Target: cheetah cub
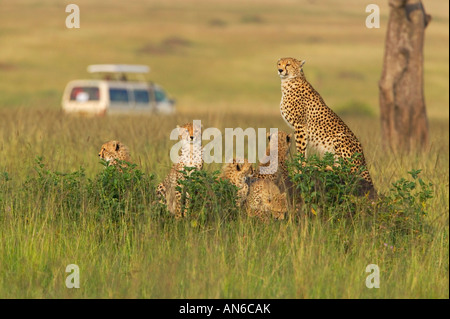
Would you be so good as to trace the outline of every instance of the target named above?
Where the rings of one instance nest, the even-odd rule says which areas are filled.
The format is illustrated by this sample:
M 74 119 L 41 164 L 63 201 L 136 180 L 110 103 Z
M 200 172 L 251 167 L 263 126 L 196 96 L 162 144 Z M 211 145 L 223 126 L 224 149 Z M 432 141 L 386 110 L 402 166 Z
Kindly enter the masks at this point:
M 277 131 L 277 133 L 267 134 L 268 142 L 264 163 L 258 165 L 253 180 L 258 179 L 267 179 L 272 181 L 284 192 L 292 187 L 292 183 L 291 183 L 288 175 L 287 162 L 290 151 L 292 135 L 282 131 Z M 271 167 L 272 160 L 277 161 L 277 165 Z M 271 155 L 271 151 L 275 150 L 275 156 Z
M 267 221 L 272 218 L 279 219 L 284 219 L 287 212 L 287 204 L 286 193 L 281 193 L 279 188 L 273 181 L 266 179 L 260 179 L 251 184 L 246 206 L 247 213 L 249 217 L 256 217 L 263 221 Z
M 319 94 L 306 79 L 303 70 L 304 60 L 300 61 L 294 58 L 283 58 L 277 61 L 277 67 L 278 73 L 281 79 L 281 90 L 282 94 L 280 106 L 282 116 L 289 126 L 294 129 L 296 148 L 298 152 L 307 156 L 306 152 L 307 146 L 312 147 L 322 153 L 329 152 L 335 154 L 336 157 L 349 158 L 355 153 L 361 154 L 359 161 L 355 163 L 358 166 L 366 166 L 365 160 L 362 147 L 357 138 L 341 118 L 330 109 Z M 367 169 L 362 172 L 362 177 L 364 180 L 364 193 L 369 192 L 370 198 L 376 195 L 372 180 L 368 170 Z
M 186 210 L 182 211 L 182 205 L 181 201 L 182 197 L 182 193 L 176 189 L 178 185 L 181 186 L 178 181 L 184 179 L 183 171 L 185 171 L 185 167 L 192 167 L 196 170 L 201 170 L 203 167 L 203 160 L 201 142 L 201 129 L 200 125 L 193 125 L 192 123 L 188 123 L 180 127 L 177 125 L 178 133 L 178 137 L 181 141 L 181 154 L 178 159 L 178 163 L 174 163 L 169 173 L 162 183 L 159 184 L 156 191 L 156 194 L 159 199 L 160 203 L 167 205 L 167 208 L 177 219 L 186 216 Z M 185 207 L 189 207 L 189 194 L 186 194 L 186 200 Z
M 227 163 L 223 164 L 222 173 L 219 177 L 223 179 L 229 180 L 231 184 L 235 185 L 238 189 L 236 203 L 238 207 L 242 207 L 244 202 L 247 198 L 249 190 L 248 179 L 253 176 L 254 172 L 253 165 L 246 159 L 239 161 L 234 158 L 232 163 Z
M 131 158 L 129 150 L 127 146 L 121 142 L 116 140 L 112 140 L 103 144 L 99 153 L 98 156 L 108 162 L 108 166 L 113 165 L 118 165 L 117 160 L 125 161 L 127 162 L 131 162 Z M 121 165 L 126 166 L 126 163 Z

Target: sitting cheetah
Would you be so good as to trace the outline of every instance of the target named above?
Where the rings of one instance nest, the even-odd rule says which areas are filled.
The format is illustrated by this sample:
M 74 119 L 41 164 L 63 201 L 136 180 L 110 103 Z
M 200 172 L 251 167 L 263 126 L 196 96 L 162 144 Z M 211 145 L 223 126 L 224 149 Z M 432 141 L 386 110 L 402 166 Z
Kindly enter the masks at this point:
M 358 153 L 362 155 L 356 165 L 359 166 L 366 166 L 366 164 L 361 144 L 353 133 L 348 127 L 325 103 L 319 94 L 306 79 L 302 68 L 305 62 L 292 58 L 283 58 L 278 61 L 277 65 L 278 73 L 281 79 L 281 87 L 282 95 L 280 107 L 282 116 L 289 126 L 294 129 L 297 151 L 306 156 L 306 149 L 308 144 L 323 153 L 328 152 L 335 154 L 335 156 L 345 158 L 350 158 L 353 154 Z M 364 180 L 364 193 L 369 192 L 370 198 L 376 195 L 371 177 L 367 169 L 362 172 L 362 177 Z
M 287 204 L 286 193 L 281 193 L 280 190 L 273 181 L 266 179 L 260 179 L 251 184 L 246 206 L 248 217 L 256 217 L 264 221 L 266 221 L 271 218 L 280 219 L 284 219 L 287 212 Z
M 241 207 L 246 199 L 249 191 L 248 180 L 249 177 L 253 176 L 254 172 L 253 165 L 249 163 L 247 159 L 244 159 L 243 162 L 238 161 L 234 158 L 232 163 L 227 163 L 223 164 L 222 173 L 219 178 L 230 180 L 229 181 L 238 188 L 237 196 L 238 196 L 236 203 L 238 207 Z
M 292 135 L 282 131 L 272 134 L 268 133 L 267 136 L 269 143 L 266 149 L 266 156 L 263 164 L 259 164 L 256 170 L 257 174 L 254 175 L 254 179 L 267 179 L 275 182 L 281 191 L 285 192 L 286 190 L 291 188 L 292 184 L 289 179 L 287 165 L 287 161 L 290 150 Z M 270 155 L 271 151 L 276 150 L 276 155 L 277 165 L 272 168 L 270 167 L 271 159 Z M 267 171 L 262 171 L 264 169 Z
M 201 170 L 203 167 L 203 160 L 201 144 L 201 126 L 195 126 L 191 123 L 187 123 L 181 127 L 177 126 L 179 133 L 179 138 L 182 142 L 181 147 L 181 154 L 177 163 L 174 163 L 169 173 L 162 183 L 159 184 L 156 191 L 161 203 L 166 204 L 168 209 L 176 218 L 180 218 L 186 215 L 186 210 L 182 211 L 182 205 L 181 201 L 182 197 L 182 193 L 175 188 L 180 185 L 178 181 L 184 179 L 183 171 L 185 170 L 185 167 L 193 167 L 197 170 Z M 189 194 L 186 194 L 187 197 L 185 207 L 189 207 Z
M 121 161 L 131 162 L 131 158 L 130 153 L 128 147 L 119 141 L 111 140 L 102 145 L 101 149 L 98 156 L 108 162 L 108 166 L 113 165 L 117 165 L 117 160 L 123 160 Z M 127 164 L 123 164 L 124 167 Z

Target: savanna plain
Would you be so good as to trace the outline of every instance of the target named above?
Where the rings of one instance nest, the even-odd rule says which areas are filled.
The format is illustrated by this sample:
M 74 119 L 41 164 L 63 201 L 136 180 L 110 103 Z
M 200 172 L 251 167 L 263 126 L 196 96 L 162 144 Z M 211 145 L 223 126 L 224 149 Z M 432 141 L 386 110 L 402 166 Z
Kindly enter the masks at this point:
M 81 24 L 79 29 L 66 29 L 65 5 L 58 1 L 19 1 L 5 0 L 0 12 L 0 298 L 449 298 L 449 96 L 448 1 L 424 1 L 425 9 L 434 17 L 425 33 L 424 62 L 425 95 L 429 120 L 430 146 L 425 152 L 393 153 L 382 148 L 378 104 L 378 82 L 381 72 L 389 8 L 386 1 L 202 1 L 73 1 L 80 6 Z M 287 55 L 306 60 L 305 75 L 331 108 L 339 114 L 361 141 L 372 177 L 378 192 L 390 198 L 389 204 L 378 206 L 377 215 L 370 213 L 373 205 L 358 197 L 329 205 L 320 199 L 306 211 L 291 209 L 286 219 L 263 222 L 247 217 L 244 211 L 226 206 L 221 210 L 214 198 L 187 218 L 175 221 L 155 204 L 154 188 L 171 169 L 169 152 L 174 143 L 168 136 L 175 125 L 201 119 L 204 128 L 275 128 L 291 132 L 279 114 L 280 80 L 276 71 L 276 60 Z M 149 79 L 163 86 L 177 102 L 177 113 L 172 116 L 109 116 L 98 118 L 67 116 L 61 110 L 61 96 L 68 80 L 87 77 L 86 66 L 95 63 L 147 64 L 151 69 Z M 100 145 L 115 138 L 129 146 L 135 169 L 121 174 L 105 168 L 98 158 Z M 365 6 L 371 3 L 379 4 L 381 14 L 381 28 L 372 30 L 365 27 Z M 66 288 L 66 267 L 74 263 L 80 268 L 80 289 Z M 380 288 L 366 288 L 366 266 L 377 264 L 380 271 Z M 209 181 L 222 164 L 212 162 L 204 167 Z

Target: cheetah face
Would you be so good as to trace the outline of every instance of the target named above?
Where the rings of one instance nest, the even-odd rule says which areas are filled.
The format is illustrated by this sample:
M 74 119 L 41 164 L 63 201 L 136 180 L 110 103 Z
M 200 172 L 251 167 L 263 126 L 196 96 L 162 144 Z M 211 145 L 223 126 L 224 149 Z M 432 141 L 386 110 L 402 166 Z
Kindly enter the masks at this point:
M 254 169 L 252 163 L 249 163 L 247 159 L 244 159 L 244 162 L 239 162 L 234 159 L 233 160 L 233 165 L 237 166 L 236 167 L 236 170 L 239 175 L 243 177 L 245 183 L 248 183 L 249 179 L 254 176 Z
M 98 156 L 108 162 L 109 162 L 117 157 L 113 155 L 118 153 L 120 149 L 120 143 L 117 141 L 112 140 L 104 144 L 103 144 Z
M 277 63 L 277 67 L 278 73 L 281 79 L 286 79 L 295 78 L 303 75 L 303 71 L 302 68 L 304 64 L 306 61 L 304 60 L 300 61 L 294 58 L 281 58 Z
M 279 131 L 276 133 L 272 133 L 274 134 L 267 133 L 267 137 L 269 142 L 269 149 L 277 149 L 285 152 L 285 156 L 289 153 L 292 139 L 292 134 L 287 134 L 287 133 L 283 131 Z
M 192 123 L 188 123 L 182 126 L 177 126 L 177 127 L 179 131 L 179 139 L 182 140 L 192 143 L 196 141 L 202 140 L 201 139 L 201 127 L 199 126 L 194 126 Z

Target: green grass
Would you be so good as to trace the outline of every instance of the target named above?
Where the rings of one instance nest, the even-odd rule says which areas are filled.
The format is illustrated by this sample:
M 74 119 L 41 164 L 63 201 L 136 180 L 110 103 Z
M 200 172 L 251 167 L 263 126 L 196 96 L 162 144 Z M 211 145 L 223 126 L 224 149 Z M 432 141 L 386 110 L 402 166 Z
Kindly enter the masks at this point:
M 388 192 L 393 182 L 403 177 L 413 168 L 423 168 L 421 175 L 425 181 L 433 183 L 433 197 L 427 206 L 428 215 L 425 220 L 432 227 L 418 236 L 397 236 L 394 242 L 389 234 L 366 227 L 364 218 L 352 224 L 348 221 L 332 222 L 317 218 L 303 217 L 265 224 L 247 218 L 243 215 L 228 221 L 214 219 L 203 224 L 194 224 L 189 220 L 177 222 L 155 213 L 151 192 L 145 195 L 146 207 L 136 210 L 131 201 L 126 214 L 114 222 L 106 213 L 99 219 L 96 205 L 83 190 L 87 189 L 88 180 L 94 180 L 104 169 L 97 156 L 100 145 L 109 138 L 116 137 L 129 145 L 134 160 L 146 176 L 155 175 L 154 182 L 159 182 L 169 170 L 169 151 L 171 144 L 167 136 L 176 123 L 184 123 L 194 115 L 179 115 L 175 118 L 133 117 L 81 118 L 66 117 L 58 111 L 21 110 L 17 113 L 9 109 L 1 111 L 2 124 L 0 132 L 1 140 L 2 172 L 6 172 L 10 181 L 1 180 L 0 251 L 0 296 L 7 298 L 15 297 L 50 298 L 56 297 L 214 298 L 448 298 L 448 123 L 432 121 L 432 149 L 424 156 L 381 154 L 379 149 L 368 147 L 374 135 L 379 135 L 378 127 L 368 132 L 372 119 L 366 117 L 346 118 L 366 147 L 366 157 L 376 186 L 382 194 Z M 35 155 L 42 155 L 46 170 L 69 173 L 84 168 L 86 176 L 75 193 L 83 208 L 76 218 L 72 215 L 75 205 L 65 207 L 60 197 L 64 189 L 51 189 L 47 192 L 41 187 L 25 191 L 22 186 L 25 181 L 38 178 Z M 285 129 L 282 118 L 259 116 L 242 116 L 241 121 L 249 126 L 276 127 Z M 204 126 L 232 127 L 237 115 L 198 114 Z M 369 290 L 365 286 L 365 267 L 372 262 L 380 266 L 382 288 Z M 65 287 L 65 267 L 73 262 L 80 267 L 81 289 L 70 290 Z M 221 164 L 209 164 L 204 168 L 210 172 L 219 168 Z M 135 211 L 139 214 L 130 222 L 130 214 Z M 12 121 L 11 117 L 18 115 L 21 121 Z
M 342 5 L 332 1 L 313 2 L 231 1 L 137 1 L 126 5 L 121 1 L 77 1 L 81 11 L 81 30 L 69 30 L 64 27 L 65 6 L 57 1 L 8 1 L 2 3 L 0 41 L 0 246 L 0 298 L 314 298 L 449 298 L 449 236 L 448 11 L 448 2 L 436 1 L 424 3 L 433 20 L 426 31 L 425 58 L 425 94 L 430 122 L 430 149 L 426 153 L 393 155 L 382 150 L 378 117 L 378 88 L 388 12 L 386 1 L 375 1 L 381 8 L 381 30 L 364 28 L 366 14 L 359 0 L 348 0 Z M 177 124 L 199 119 L 205 127 L 216 127 L 223 131 L 227 127 L 274 127 L 291 132 L 279 115 L 280 85 L 275 68 L 276 60 L 283 55 L 307 59 L 305 74 L 328 104 L 340 114 L 362 142 L 369 170 L 378 190 L 387 194 L 394 181 L 408 176 L 408 170 L 422 169 L 421 178 L 433 184 L 433 197 L 427 205 L 426 223 L 431 227 L 418 236 L 404 235 L 395 238 L 395 244 L 388 232 L 367 228 L 365 217 L 354 221 L 331 222 L 320 218 L 303 217 L 264 224 L 241 215 L 231 220 L 214 219 L 198 225 L 188 220 L 176 221 L 155 214 L 151 194 L 142 199 L 146 206 L 138 209 L 130 201 L 127 212 L 135 212 L 133 219 L 127 214 L 114 221 L 106 215 L 99 219 L 97 203 L 89 195 L 89 185 L 104 169 L 97 157 L 101 144 L 115 138 L 129 146 L 133 160 L 147 179 L 154 175 L 152 183 L 161 181 L 170 169 L 169 149 L 174 144 L 167 136 Z M 163 85 L 177 101 L 180 113 L 172 117 L 113 116 L 102 118 L 65 117 L 60 110 L 61 91 L 68 80 L 87 77 L 86 66 L 94 63 L 144 63 L 152 68 L 151 79 Z M 85 175 L 70 205 L 81 205 L 80 215 L 72 216 L 73 206 L 67 207 L 61 199 L 65 189 L 23 188 L 24 183 L 38 179 L 35 157 L 41 155 L 48 171 L 68 173 L 84 170 Z M 80 267 L 81 289 L 65 288 L 66 266 L 74 263 Z M 373 263 L 380 265 L 380 289 L 365 288 L 366 266 Z M 221 164 L 204 165 L 209 173 L 219 168 Z

